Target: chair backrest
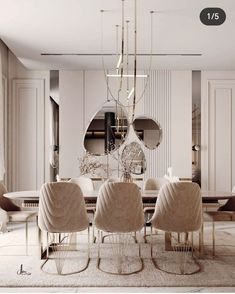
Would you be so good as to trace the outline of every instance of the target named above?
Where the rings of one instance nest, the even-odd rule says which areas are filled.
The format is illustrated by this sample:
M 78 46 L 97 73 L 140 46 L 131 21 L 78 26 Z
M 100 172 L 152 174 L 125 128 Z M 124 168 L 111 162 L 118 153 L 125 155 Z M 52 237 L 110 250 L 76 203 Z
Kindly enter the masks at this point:
M 235 211 L 235 198 L 231 198 L 229 199 L 228 199 L 226 203 L 220 207 L 219 208 L 218 210 L 221 211 Z M 232 190 L 232 193 L 235 193 L 235 185 Z
M 167 183 L 169 183 L 169 181 L 167 179 L 163 178 L 150 178 L 148 179 L 147 179 L 144 186 L 144 190 L 160 190 L 163 185 Z
M 84 194 L 84 191 L 92 191 L 94 190 L 94 186 L 93 181 L 88 177 L 84 177 L 82 176 L 78 178 L 73 178 L 69 180 L 69 182 L 74 183 L 78 185 Z
M 88 227 L 89 221 L 85 207 L 85 203 L 82 192 L 78 185 L 73 183 L 63 182 L 55 182 L 53 183 L 47 183 L 43 185 L 40 191 L 38 221 L 39 228 L 45 231 L 53 233 L 63 233 L 76 232 L 84 230 Z
M 7 190 L 4 184 L 0 181 L 0 208 L 1 208 L 6 211 L 20 211 L 20 207 L 16 206 L 10 199 L 3 196 L 3 194 L 7 193 Z
M 122 233 L 138 231 L 143 227 L 144 223 L 144 219 L 142 198 L 139 189 L 137 185 L 133 183 L 115 182 L 106 182 L 100 187 L 99 194 L 97 199 L 96 210 L 94 220 L 96 227 L 104 231 L 111 232 Z
M 176 232 L 187 232 L 196 231 L 200 229 L 202 222 L 202 201 L 200 189 L 199 185 L 195 183 L 189 182 L 175 182 L 173 183 L 169 183 L 163 186 L 160 191 L 156 202 L 155 211 L 151 221 L 154 227 L 165 231 Z

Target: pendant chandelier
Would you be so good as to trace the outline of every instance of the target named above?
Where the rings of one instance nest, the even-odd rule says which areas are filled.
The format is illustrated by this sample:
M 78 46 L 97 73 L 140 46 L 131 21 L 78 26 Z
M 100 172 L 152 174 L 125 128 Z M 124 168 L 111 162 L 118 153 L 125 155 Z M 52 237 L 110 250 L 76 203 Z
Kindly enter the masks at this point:
M 107 100 L 114 100 L 123 105 L 127 108 L 128 115 L 132 124 L 135 116 L 135 111 L 137 103 L 143 98 L 148 83 L 152 62 L 153 17 L 154 11 L 150 11 L 150 54 L 142 54 L 138 52 L 137 43 L 137 0 L 121 0 L 121 23 L 114 26 L 114 33 L 116 30 L 116 53 L 104 53 L 104 38 L 105 34 L 104 21 L 104 14 L 111 12 L 106 10 L 101 10 L 101 46 L 102 64 L 107 86 Z M 144 70 L 138 69 L 138 61 L 137 59 L 139 56 L 144 57 L 149 56 L 149 63 L 146 71 L 146 65 Z M 134 9 L 132 17 L 127 18 L 125 14 L 125 2 L 134 2 Z M 111 68 L 107 69 L 105 62 L 105 56 L 114 56 L 115 61 Z

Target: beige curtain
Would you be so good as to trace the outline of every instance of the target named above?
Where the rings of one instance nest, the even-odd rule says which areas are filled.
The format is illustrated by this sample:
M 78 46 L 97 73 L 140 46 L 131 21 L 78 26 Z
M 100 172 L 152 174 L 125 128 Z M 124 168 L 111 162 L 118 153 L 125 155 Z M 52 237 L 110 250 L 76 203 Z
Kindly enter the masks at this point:
M 1 50 L 0 52 L 0 181 L 3 180 L 5 172 L 4 161 L 4 105 L 3 96 L 2 71 L 2 67 Z

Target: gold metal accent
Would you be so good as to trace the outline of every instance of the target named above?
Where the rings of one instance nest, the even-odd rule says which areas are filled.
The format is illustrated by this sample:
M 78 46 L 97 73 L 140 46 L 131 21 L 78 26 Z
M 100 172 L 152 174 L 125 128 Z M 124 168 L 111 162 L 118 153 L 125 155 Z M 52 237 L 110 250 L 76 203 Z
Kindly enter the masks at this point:
M 109 233 L 109 234 L 102 237 L 102 231 L 98 230 L 98 248 L 97 263 L 97 267 L 100 271 L 113 275 L 121 275 L 125 276 L 130 275 L 141 272 L 144 268 L 144 265 L 143 260 L 141 256 L 141 247 L 136 237 L 136 235 L 134 236 L 130 233 L 126 233 L 116 234 Z M 117 267 L 118 271 L 116 272 L 111 272 L 107 270 L 102 269 L 100 266 L 101 261 L 100 252 L 100 245 L 101 241 L 103 243 L 105 237 L 111 236 L 112 237 L 119 236 L 121 235 L 128 238 L 129 237 L 134 237 L 134 238 L 137 244 L 138 242 L 138 256 L 140 260 L 141 265 L 140 268 L 134 271 L 128 272 L 122 272 L 122 267 L 121 269 L 122 260 L 119 258 L 123 258 L 122 251 L 123 248 L 119 248 L 124 244 L 116 243 L 118 246 L 117 252 Z M 113 242 L 112 242 L 113 244 L 115 243 Z M 127 238 L 126 241 L 128 240 Z
M 158 264 L 156 260 L 157 259 L 153 257 L 152 247 L 152 243 L 151 246 L 151 257 L 153 264 L 157 269 L 167 273 L 169 274 L 180 275 L 190 275 L 195 274 L 199 272 L 201 272 L 202 268 L 196 257 L 194 256 L 193 237 L 193 233 L 191 236 L 191 244 L 189 241 L 187 236 L 188 232 L 186 232 L 184 237 L 183 239 L 181 235 L 178 238 L 178 234 L 183 234 L 181 233 L 177 233 L 176 244 L 172 245 L 171 246 L 176 254 L 180 255 L 179 270 L 179 272 L 172 271 L 161 268 Z M 196 267 L 196 269 L 190 272 L 186 272 L 185 267 L 186 263 L 186 259 L 184 255 L 188 254 L 191 250 L 191 258 L 194 263 Z M 172 235 L 170 232 L 166 232 L 169 234 L 165 235 L 167 238 L 171 237 L 172 239 Z M 183 240 L 184 239 L 184 241 L 180 241 Z
M 42 271 L 48 274 L 53 275 L 60 275 L 65 276 L 74 274 L 79 273 L 86 270 L 88 267 L 90 260 L 90 230 L 89 225 L 87 229 L 88 232 L 87 237 L 88 235 L 87 244 L 87 259 L 85 264 L 81 269 L 67 273 L 63 273 L 62 271 L 63 269 L 63 265 L 66 258 L 64 257 L 59 256 L 58 258 L 54 257 L 55 258 L 50 257 L 50 252 L 49 248 L 53 248 L 54 252 L 59 252 L 60 248 L 64 249 L 68 251 L 80 251 L 75 249 L 74 250 L 73 244 L 62 244 L 64 238 L 61 238 L 60 234 L 56 233 L 52 233 L 52 242 L 49 246 L 49 234 L 47 231 L 47 244 L 46 255 L 46 259 L 42 264 L 40 268 Z M 48 272 L 44 270 L 44 268 L 45 264 L 50 260 L 56 260 L 54 261 L 59 263 L 57 265 L 56 263 L 57 272 L 55 273 Z M 57 238 L 58 236 L 58 240 L 62 243 L 57 243 Z

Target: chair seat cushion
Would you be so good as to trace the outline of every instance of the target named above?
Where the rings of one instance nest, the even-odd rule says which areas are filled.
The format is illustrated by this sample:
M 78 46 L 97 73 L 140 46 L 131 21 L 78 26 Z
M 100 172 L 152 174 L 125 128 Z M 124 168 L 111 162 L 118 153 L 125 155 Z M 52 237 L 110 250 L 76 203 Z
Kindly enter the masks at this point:
M 11 211 L 7 212 L 9 219 L 10 222 L 23 222 L 28 220 L 29 218 L 37 215 L 37 212 L 33 211 Z
M 225 211 L 210 211 L 208 212 L 204 212 L 203 217 L 204 221 L 232 221 L 233 212 Z

